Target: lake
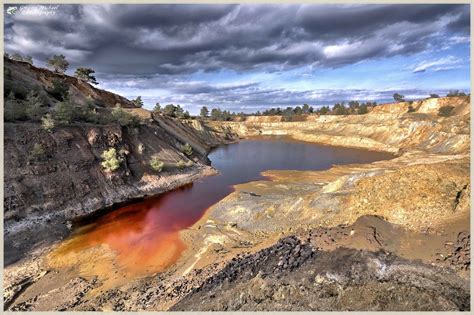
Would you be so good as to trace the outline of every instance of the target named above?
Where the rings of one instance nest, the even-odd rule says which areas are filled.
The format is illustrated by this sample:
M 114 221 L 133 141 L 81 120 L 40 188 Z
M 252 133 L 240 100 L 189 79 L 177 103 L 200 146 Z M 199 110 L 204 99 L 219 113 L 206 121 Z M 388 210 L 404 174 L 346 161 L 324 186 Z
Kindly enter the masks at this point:
M 267 170 L 324 170 L 336 165 L 359 163 L 366 163 L 394 158 L 393 154 L 362 150 L 328 146 L 292 140 L 283 136 L 270 136 L 243 140 L 239 142 L 217 147 L 209 155 L 212 165 L 219 171 L 218 175 L 205 177 L 193 183 L 166 193 L 116 209 L 100 217 L 93 223 L 78 229 L 64 245 L 60 247 L 60 253 L 65 254 L 73 252 L 77 254 L 98 246 L 105 246 L 115 254 L 114 265 L 125 273 L 133 276 L 158 272 L 174 264 L 186 248 L 179 236 L 179 231 L 190 227 L 200 219 L 207 209 L 224 198 L 233 191 L 233 185 L 265 179 L 260 173 Z

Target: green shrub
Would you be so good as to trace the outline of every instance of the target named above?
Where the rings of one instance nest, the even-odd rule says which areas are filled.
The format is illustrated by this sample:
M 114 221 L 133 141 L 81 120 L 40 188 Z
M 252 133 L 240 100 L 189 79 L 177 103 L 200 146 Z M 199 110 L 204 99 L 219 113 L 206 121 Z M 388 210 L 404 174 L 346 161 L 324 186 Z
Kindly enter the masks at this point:
M 99 116 L 96 111 L 96 109 L 92 100 L 87 100 L 85 104 L 83 106 L 77 107 L 73 107 L 73 119 L 76 120 L 92 123 L 99 123 Z M 105 115 L 108 116 L 110 115 Z
M 44 148 L 41 144 L 37 143 L 35 143 L 33 147 L 29 153 L 28 159 L 31 161 L 36 160 L 41 160 L 45 158 L 46 156 L 46 152 Z
M 187 143 L 181 147 L 182 152 L 187 156 L 191 156 L 193 154 L 193 150 L 192 146 L 188 143 Z
M 466 93 L 463 92 L 459 90 L 450 90 L 447 94 L 446 96 L 449 97 L 453 97 L 466 96 Z
M 22 103 L 18 102 L 13 91 L 10 91 L 5 101 L 4 116 L 5 121 L 7 121 L 26 120 L 27 116 L 26 115 L 25 107 Z
M 182 160 L 181 160 L 176 163 L 176 167 L 181 170 L 185 169 L 187 167 L 187 163 Z
M 55 98 L 60 101 L 66 100 L 69 96 L 69 87 L 67 83 L 63 81 L 56 79 L 54 79 L 52 83 L 52 88 L 48 90 L 48 93 Z
M 61 124 L 69 124 L 73 121 L 74 115 L 74 109 L 70 101 L 69 100 L 65 100 L 56 104 L 56 106 L 54 114 L 54 119 Z
M 11 92 L 13 92 L 15 97 L 18 101 L 19 99 L 23 100 L 26 99 L 27 94 L 32 90 L 26 88 L 25 86 L 14 80 L 8 79 L 7 78 L 4 82 L 4 95 L 8 95 Z
M 368 112 L 368 110 L 367 105 L 363 104 L 365 105 L 360 105 L 357 109 L 357 113 L 358 115 L 367 114 Z
M 115 121 L 113 117 L 111 115 L 107 115 L 98 113 L 95 116 L 96 122 L 97 124 L 106 125 L 114 122 Z
M 112 172 L 120 168 L 120 164 L 123 160 L 122 158 L 118 156 L 115 148 L 111 148 L 109 149 L 104 151 L 101 156 L 102 158 L 101 166 L 108 172 Z
M 49 132 L 52 132 L 53 128 L 54 130 L 55 124 L 54 120 L 51 115 L 51 114 L 47 113 L 49 114 L 47 114 L 41 118 L 42 126 L 43 129 Z
M 451 116 L 454 108 L 454 106 L 447 105 L 439 108 L 438 112 L 438 116 L 447 117 Z
M 7 68 L 4 64 L 4 75 L 6 79 L 12 79 L 12 72 L 10 68 Z
M 164 162 L 163 162 L 156 156 L 152 156 L 151 160 L 150 161 L 150 165 L 153 170 L 157 172 L 161 172 L 162 171 L 164 166 Z
M 25 109 L 27 118 L 34 121 L 38 121 L 43 114 L 44 116 L 45 110 L 42 106 L 43 105 L 41 101 L 40 102 L 40 97 L 34 91 L 30 91 L 27 95 L 25 101 Z
M 127 112 L 120 107 L 121 106 L 117 106 L 113 109 L 112 114 L 112 116 L 116 122 L 122 126 L 128 126 L 137 127 L 139 124 L 140 120 L 137 116 Z
M 23 56 L 17 53 L 14 53 L 10 56 L 9 56 L 11 60 L 13 60 L 25 62 L 32 64 L 33 64 L 33 61 L 31 56 Z

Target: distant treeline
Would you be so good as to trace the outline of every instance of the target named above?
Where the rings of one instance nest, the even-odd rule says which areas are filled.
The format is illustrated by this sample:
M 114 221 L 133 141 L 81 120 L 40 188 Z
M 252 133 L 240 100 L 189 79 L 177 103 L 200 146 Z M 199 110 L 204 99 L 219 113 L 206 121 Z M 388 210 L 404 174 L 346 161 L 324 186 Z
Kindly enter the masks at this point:
M 289 106 L 285 108 L 278 107 L 269 109 L 262 111 L 258 111 L 251 113 L 238 113 L 222 110 L 219 108 L 214 108 L 209 111 L 208 107 L 204 106 L 201 108 L 200 115 L 201 118 L 209 119 L 219 121 L 229 121 L 233 120 L 237 117 L 244 119 L 249 116 L 283 116 L 283 120 L 291 120 L 293 116 L 304 115 L 309 115 L 313 114 L 318 115 L 362 115 L 368 113 L 371 108 L 377 106 L 377 102 L 365 101 L 367 102 L 349 101 L 348 103 L 342 102 L 337 103 L 332 106 L 323 106 L 316 109 L 312 106 L 305 104 L 302 106 L 291 107 Z M 450 90 L 446 96 L 451 97 L 468 96 L 471 94 L 467 94 L 459 90 Z M 405 97 L 398 93 L 393 94 L 394 101 L 403 102 L 405 101 Z M 433 93 L 427 98 L 439 98 L 439 95 Z M 410 105 L 413 101 L 409 101 Z
M 202 106 L 199 117 L 219 121 L 230 121 L 237 117 L 244 119 L 248 116 L 283 116 L 283 120 L 290 120 L 293 116 L 314 114 L 319 115 L 359 115 L 367 113 L 369 108 L 376 106 L 377 102 L 366 102 L 350 101 L 347 105 L 343 102 L 334 104 L 332 108 L 328 106 L 323 106 L 316 109 L 308 104 L 301 106 L 281 108 L 282 107 L 273 108 L 262 111 L 258 111 L 251 113 L 244 113 L 242 112 L 238 113 L 222 110 L 219 108 L 214 108 L 210 111 L 206 106 Z

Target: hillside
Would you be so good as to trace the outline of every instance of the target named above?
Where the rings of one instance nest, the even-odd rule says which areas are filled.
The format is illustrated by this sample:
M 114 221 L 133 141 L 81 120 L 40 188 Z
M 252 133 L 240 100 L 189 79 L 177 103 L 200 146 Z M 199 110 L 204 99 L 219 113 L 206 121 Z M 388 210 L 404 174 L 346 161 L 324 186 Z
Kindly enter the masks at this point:
M 91 100 L 99 107 L 107 107 L 111 108 L 119 104 L 124 108 L 135 108 L 136 106 L 129 100 L 119 95 L 97 88 L 86 82 L 74 77 L 59 73 L 56 73 L 44 68 L 39 68 L 26 62 L 16 61 L 8 58 L 4 58 L 5 75 L 4 79 L 5 95 L 8 95 L 12 90 L 18 98 L 24 98 L 29 91 L 36 90 L 45 100 L 46 105 L 51 107 L 59 101 L 50 92 L 53 88 L 53 83 L 55 80 L 63 82 L 68 86 L 70 97 L 75 104 L 81 105 L 85 105 L 87 101 Z
M 52 112 L 60 101 L 49 93 L 53 81 L 59 79 L 68 86 L 70 100 L 77 109 L 86 108 L 87 101 L 93 100 L 93 109 L 97 116 L 111 116 L 111 110 L 118 101 L 126 110 L 141 111 L 141 118 L 138 125 L 123 126 L 117 122 L 111 121 L 96 123 L 79 120 L 56 125 L 52 131 L 44 129 L 39 121 L 21 119 L 5 123 L 4 153 L 5 159 L 4 194 L 4 215 L 7 264 L 19 258 L 12 254 L 16 252 L 25 252 L 40 241 L 57 239 L 57 235 L 47 235 L 52 225 L 59 235 L 67 234 L 66 223 L 105 208 L 134 199 L 157 194 L 191 182 L 200 177 L 216 173 L 209 165 L 206 155 L 213 146 L 230 141 L 234 135 L 230 133 L 221 138 L 198 121 L 187 124 L 176 119 L 164 117 L 153 119 L 148 110 L 135 108 L 132 102 L 123 97 L 107 91 L 97 89 L 89 84 L 73 77 L 38 68 L 26 63 L 6 59 L 5 67 L 10 76 L 6 81 L 6 88 L 15 91 L 16 109 L 25 106 L 22 99 L 26 91 L 35 90 L 42 97 L 44 112 Z M 108 173 L 101 165 L 103 152 L 114 147 L 121 161 L 118 170 Z M 150 166 L 151 157 L 155 157 L 164 163 L 164 170 L 158 174 Z M 182 153 L 182 146 L 189 142 L 195 149 L 190 157 Z M 182 171 L 175 166 L 178 161 L 185 161 L 188 166 Z M 16 242 L 12 240 L 27 235 L 29 242 Z M 35 145 L 42 148 L 41 154 L 35 153 Z

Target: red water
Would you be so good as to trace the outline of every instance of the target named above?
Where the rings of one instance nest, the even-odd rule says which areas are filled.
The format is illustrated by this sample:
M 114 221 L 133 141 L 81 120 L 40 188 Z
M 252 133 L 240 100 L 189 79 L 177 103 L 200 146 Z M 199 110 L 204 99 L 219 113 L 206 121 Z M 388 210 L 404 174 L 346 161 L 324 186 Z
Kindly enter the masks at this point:
M 272 137 L 253 140 L 245 140 L 238 143 L 222 146 L 213 151 L 209 156 L 213 166 L 219 170 L 219 175 L 202 178 L 194 183 L 150 199 L 119 208 L 101 217 L 92 224 L 82 228 L 76 232 L 61 250 L 62 253 L 83 251 L 99 245 L 105 245 L 114 252 L 118 266 L 126 272 L 138 275 L 158 272 L 174 264 L 186 248 L 179 236 L 179 231 L 191 226 L 201 218 L 207 209 L 233 191 L 233 185 L 263 178 L 260 172 L 271 169 L 312 170 L 328 169 L 334 164 L 365 163 L 392 158 L 391 154 L 324 146 L 290 140 L 280 137 Z

